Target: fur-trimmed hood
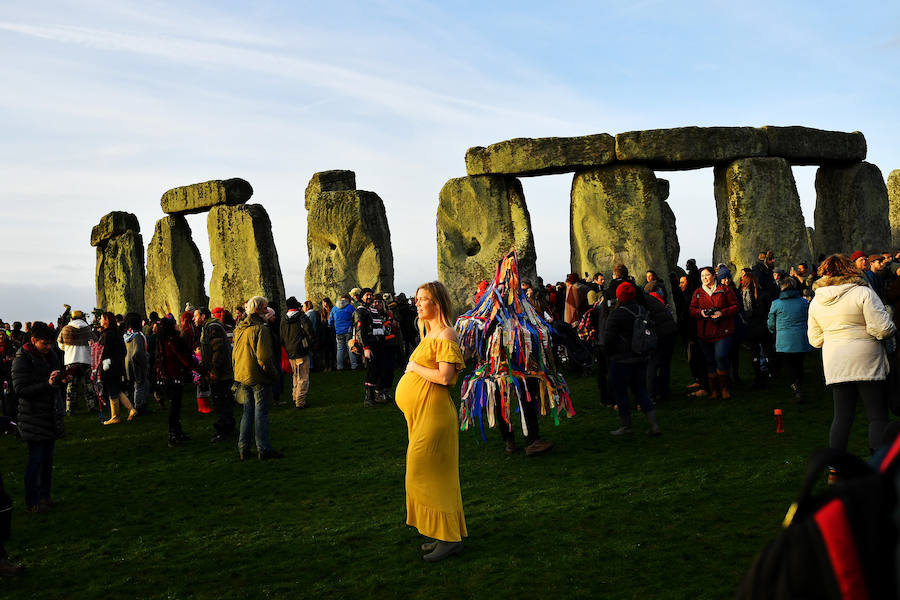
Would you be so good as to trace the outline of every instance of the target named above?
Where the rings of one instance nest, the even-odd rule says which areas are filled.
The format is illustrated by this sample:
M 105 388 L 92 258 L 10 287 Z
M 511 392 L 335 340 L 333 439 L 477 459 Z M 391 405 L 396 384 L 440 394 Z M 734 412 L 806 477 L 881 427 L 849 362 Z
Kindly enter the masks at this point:
M 867 282 L 863 277 L 852 276 L 825 276 L 817 280 L 812 286 L 815 293 L 815 298 L 820 302 L 826 305 L 832 304 L 838 301 L 848 292 L 856 287 L 869 287 Z

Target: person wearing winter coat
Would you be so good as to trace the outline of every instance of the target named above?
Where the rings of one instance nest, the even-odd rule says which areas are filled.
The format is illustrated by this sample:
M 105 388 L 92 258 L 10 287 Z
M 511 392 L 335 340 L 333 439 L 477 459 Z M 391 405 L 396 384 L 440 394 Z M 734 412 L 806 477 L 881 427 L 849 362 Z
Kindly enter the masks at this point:
M 124 339 L 126 349 L 125 370 L 126 379 L 132 386 L 134 407 L 140 415 L 146 412 L 149 392 L 149 358 L 147 340 L 142 331 L 141 317 L 135 313 L 129 313 L 126 317 L 127 328 Z
M 869 448 L 873 451 L 881 445 L 883 433 L 888 421 L 887 397 L 883 388 L 888 372 L 888 362 L 883 341 L 895 334 L 896 328 L 880 299 L 867 283 L 861 272 L 846 255 L 836 254 L 826 258 L 819 267 L 820 278 L 813 284 L 815 295 L 809 306 L 808 325 L 808 337 L 812 346 L 821 348 L 826 385 L 833 389 L 834 415 L 829 437 L 830 448 L 846 451 L 856 410 L 857 396 L 862 398 L 869 424 L 868 431 Z
M 234 378 L 231 355 L 231 343 L 228 329 L 216 315 L 224 317 L 225 310 L 220 307 L 214 308 L 211 313 L 205 306 L 195 311 L 195 325 L 201 330 L 200 345 L 201 367 L 209 383 L 211 400 L 217 417 L 213 426 L 215 433 L 211 440 L 213 444 L 235 436 L 234 404 L 231 390 Z
M 272 340 L 272 332 L 266 324 L 268 309 L 267 299 L 256 296 L 247 301 L 247 316 L 236 326 L 232 359 L 237 390 L 237 402 L 243 405 L 243 414 L 241 420 L 238 447 L 241 461 L 250 457 L 250 446 L 254 436 L 259 460 L 284 458 L 283 454 L 273 449 L 269 442 L 268 421 L 269 408 L 273 397 L 272 388 L 279 380 L 280 366 Z
M 3 416 L 9 417 L 16 422 L 18 409 L 18 402 L 12 381 L 12 364 L 14 360 L 18 349 L 7 335 L 6 330 L 0 329 L 0 395 L 2 395 L 2 412 Z
M 168 446 L 173 447 L 191 440 L 190 436 L 182 430 L 181 411 L 185 383 L 192 380 L 191 372 L 195 367 L 200 368 L 186 343 L 185 338 L 176 331 L 173 318 L 163 318 L 158 322 L 154 364 L 157 388 L 169 402 L 168 428 Z
M 345 365 L 345 357 L 349 355 L 350 368 L 355 370 L 359 367 L 357 355 L 349 351 L 348 343 L 351 339 L 354 322 L 354 313 L 356 309 L 352 303 L 349 294 L 344 294 L 338 299 L 337 303 L 330 313 L 328 323 L 335 330 L 336 346 L 336 370 L 343 370 Z
M 315 336 L 314 326 L 308 316 L 300 307 L 299 301 L 293 296 L 286 300 L 285 304 L 288 310 L 280 326 L 280 337 L 292 369 L 292 397 L 296 408 L 300 409 L 308 407 L 307 397 L 308 393 L 311 362 L 310 358 L 311 350 Z
M 71 379 L 66 388 L 66 413 L 71 414 L 77 399 L 78 382 L 80 382 L 84 392 L 86 406 L 87 410 L 96 410 L 96 396 L 93 392 L 93 388 L 89 384 L 91 357 L 90 344 L 97 340 L 92 329 L 85 320 L 83 311 L 77 310 L 71 312 L 71 319 L 61 330 L 57 340 L 59 347 L 64 353 L 64 362 L 66 370 Z
M 813 349 L 808 342 L 807 331 L 809 304 L 802 296 L 799 281 L 791 276 L 780 281 L 781 294 L 772 304 L 767 319 L 768 330 L 775 335 L 775 349 L 781 356 L 781 361 L 791 380 L 791 387 L 794 402 L 802 402 L 802 388 L 804 376 L 803 366 L 805 354 Z
M 103 312 L 100 317 L 100 335 L 97 343 L 101 345 L 102 349 L 100 371 L 103 393 L 103 400 L 109 404 L 111 412 L 110 420 L 102 422 L 105 426 L 119 423 L 119 403 L 129 411 L 128 422 L 137 415 L 137 411 L 121 388 L 125 367 L 126 348 L 114 314 L 110 312 Z
M 54 337 L 51 329 L 44 322 L 34 322 L 31 327 L 30 338 L 19 350 L 12 365 L 12 379 L 18 399 L 18 426 L 21 440 L 28 444 L 28 459 L 25 475 L 25 489 L 26 511 L 34 513 L 47 512 L 53 505 L 50 494 L 55 441 L 64 435 L 61 385 L 66 379 L 58 358 L 52 350 Z
M 730 366 L 729 355 L 735 332 L 735 317 L 739 310 L 736 297 L 730 286 L 725 286 L 718 282 L 712 267 L 704 267 L 700 272 L 701 286 L 694 291 L 691 297 L 689 312 L 691 318 L 695 320 L 697 325 L 697 333 L 706 362 L 710 391 L 710 397 L 727 399 L 731 398 L 729 375 Z
M 632 282 L 622 282 L 616 289 L 616 301 L 605 320 L 603 337 L 609 364 L 609 381 L 618 409 L 621 427 L 610 432 L 614 437 L 632 433 L 631 400 L 627 397 L 629 388 L 650 423 L 649 435 L 658 436 L 660 432 L 653 403 L 648 394 L 646 386 L 648 357 L 635 354 L 632 348 L 632 336 L 634 321 L 640 311 L 645 310 L 636 301 L 637 289 Z
M 647 309 L 654 324 L 657 336 L 657 348 L 650 354 L 647 370 L 647 389 L 650 397 L 656 401 L 668 401 L 670 397 L 670 382 L 671 362 L 677 338 L 678 328 L 673 315 L 663 298 L 655 292 L 657 281 L 646 284 L 650 287 L 650 292 L 638 293 L 638 298 L 643 298 L 643 304 Z

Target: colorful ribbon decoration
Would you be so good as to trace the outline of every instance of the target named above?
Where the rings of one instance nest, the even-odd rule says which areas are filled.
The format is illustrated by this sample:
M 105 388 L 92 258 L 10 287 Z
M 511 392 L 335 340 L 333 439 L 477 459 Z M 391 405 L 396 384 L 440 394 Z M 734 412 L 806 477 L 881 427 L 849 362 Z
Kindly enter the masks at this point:
M 455 327 L 465 359 L 475 358 L 475 368 L 462 382 L 459 416 L 460 428 L 464 432 L 477 421 L 482 439 L 486 439 L 484 429 L 485 416 L 490 429 L 496 426 L 495 410 L 499 406 L 502 419 L 511 426 L 512 411 L 519 412 L 523 434 L 528 435 L 527 426 L 521 412 L 523 402 L 538 402 L 541 415 L 550 414 L 558 426 L 560 409 L 570 417 L 575 415 L 567 385 L 562 375 L 557 371 L 550 344 L 553 327 L 539 315 L 530 303 L 520 285 L 517 255 L 513 250 L 499 261 L 493 281 L 475 306 L 456 320 Z M 529 395 L 527 379 L 538 380 L 540 393 L 538 398 Z

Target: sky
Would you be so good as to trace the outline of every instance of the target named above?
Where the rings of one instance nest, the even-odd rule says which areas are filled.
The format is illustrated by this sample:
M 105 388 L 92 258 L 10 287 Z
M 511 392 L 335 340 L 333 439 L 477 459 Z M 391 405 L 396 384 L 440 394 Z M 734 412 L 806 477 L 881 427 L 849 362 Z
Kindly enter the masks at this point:
M 133 212 L 140 221 L 145 247 L 162 212 L 159 199 L 167 189 L 213 179 L 246 178 L 270 216 L 287 294 L 302 298 L 307 260 L 304 190 L 314 172 L 332 169 L 355 170 L 358 188 L 375 192 L 383 199 L 391 231 L 397 292 L 437 277 L 435 219 L 440 189 L 448 179 L 465 175 L 465 149 L 517 137 L 573 136 L 669 127 L 795 125 L 865 133 L 869 157 L 885 177 L 900 166 L 900 92 L 900 4 L 880 2 L 472 2 L 464 1 L 256 2 L 66 1 L 28 3 L 0 0 L 0 215 L 3 237 L 0 265 L 0 318 L 7 320 L 55 320 L 64 302 L 86 311 L 95 307 L 95 249 L 88 244 L 92 226 L 113 209 Z M 532 220 L 539 274 L 551 282 L 569 272 L 569 174 L 522 179 Z M 657 174 L 671 181 L 670 203 L 676 215 L 683 264 L 687 258 L 710 262 L 715 228 L 712 169 Z M 794 168 L 805 221 L 813 225 L 815 167 Z M 207 286 L 211 272 L 205 214 L 188 217 L 204 261 Z

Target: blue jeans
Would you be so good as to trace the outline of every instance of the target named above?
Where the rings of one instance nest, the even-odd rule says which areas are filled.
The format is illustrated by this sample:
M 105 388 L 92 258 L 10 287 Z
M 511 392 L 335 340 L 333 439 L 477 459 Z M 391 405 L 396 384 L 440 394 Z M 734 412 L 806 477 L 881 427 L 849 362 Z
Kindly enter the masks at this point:
M 729 336 L 725 338 L 714 342 L 700 341 L 704 356 L 706 360 L 707 373 L 714 373 L 718 370 L 727 372 L 730 368 L 730 364 L 729 355 L 734 336 Z
M 25 475 L 25 485 L 26 507 L 37 506 L 41 500 L 50 500 L 51 480 L 55 440 L 46 441 L 28 441 L 28 458 Z
M 348 343 L 352 337 L 352 333 L 336 334 L 337 354 L 337 370 L 343 370 L 344 366 L 344 361 L 345 355 L 349 354 L 350 365 L 352 369 L 358 369 L 358 357 L 354 353 L 349 352 Z
M 241 452 L 249 450 L 255 429 L 256 447 L 261 452 L 271 450 L 268 437 L 268 412 L 272 397 L 272 387 L 268 385 L 247 385 L 239 383 L 237 393 L 239 402 L 243 402 L 243 413 L 241 421 L 238 445 Z
M 631 402 L 627 395 L 629 387 L 637 402 L 646 415 L 655 409 L 647 391 L 646 382 L 647 361 L 631 363 L 609 361 L 609 381 L 622 423 L 629 427 L 631 423 Z

